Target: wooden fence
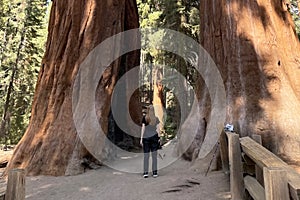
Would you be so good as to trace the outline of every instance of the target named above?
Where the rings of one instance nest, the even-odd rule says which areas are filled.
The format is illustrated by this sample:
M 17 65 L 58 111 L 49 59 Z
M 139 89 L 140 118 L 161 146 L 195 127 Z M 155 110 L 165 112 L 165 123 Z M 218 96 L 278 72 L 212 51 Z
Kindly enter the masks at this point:
M 252 138 L 248 137 L 239 138 L 238 134 L 230 132 L 222 132 L 220 139 L 220 148 L 223 171 L 230 174 L 230 182 L 231 200 L 238 200 L 249 199 L 249 196 L 255 200 L 300 200 L 300 174 L 274 154 L 262 146 L 260 135 L 253 135 Z M 25 174 L 24 169 L 14 169 L 8 172 L 8 183 L 0 179 L 0 200 L 25 200 Z
M 8 179 L 7 184 L 5 180 L 1 179 L 0 180 L 0 200 L 24 200 L 25 198 L 25 174 L 24 169 L 12 169 L 14 170 L 10 170 L 8 174 Z
M 261 138 L 258 134 L 251 137 L 253 138 L 247 137 L 239 138 L 238 134 L 230 132 L 222 132 L 220 139 L 222 166 L 225 173 L 230 173 L 230 188 L 232 199 L 233 200 L 251 199 L 250 196 L 255 200 L 300 200 L 300 174 L 274 154 L 262 146 Z

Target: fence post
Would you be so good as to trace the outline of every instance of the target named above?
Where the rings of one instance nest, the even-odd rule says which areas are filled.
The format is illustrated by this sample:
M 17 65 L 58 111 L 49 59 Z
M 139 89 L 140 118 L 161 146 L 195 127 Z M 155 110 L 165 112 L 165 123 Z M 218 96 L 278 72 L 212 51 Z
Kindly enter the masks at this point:
M 262 167 L 261 169 L 256 163 L 255 168 L 255 175 L 258 182 L 263 186 L 264 186 L 263 171 Z M 250 137 L 252 137 L 252 139 L 261 145 L 262 145 L 262 139 L 260 135 L 254 134 Z
M 8 179 L 7 188 L 5 196 L 5 200 L 24 200 L 25 198 L 25 173 L 24 169 L 13 169 L 9 171 L 8 175 Z
M 222 164 L 222 168 L 224 173 L 227 174 L 229 173 L 229 165 L 228 150 L 228 146 L 227 137 L 225 132 L 224 129 L 221 133 L 220 138 L 220 152 Z
M 227 133 L 228 140 L 229 154 L 230 175 L 230 188 L 232 200 L 239 200 L 244 199 L 245 191 L 243 173 L 241 157 L 241 151 L 239 139 L 239 135 L 234 133 Z
M 287 175 L 286 171 L 281 168 L 270 168 L 264 167 L 263 169 L 265 188 L 265 192 L 266 200 L 278 200 L 289 199 L 289 193 L 287 179 Z

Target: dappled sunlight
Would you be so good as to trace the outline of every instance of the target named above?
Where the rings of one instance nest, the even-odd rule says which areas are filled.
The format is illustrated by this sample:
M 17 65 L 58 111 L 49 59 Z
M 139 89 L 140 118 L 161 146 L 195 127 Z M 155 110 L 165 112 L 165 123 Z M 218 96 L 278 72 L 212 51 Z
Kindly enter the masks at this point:
M 27 177 L 26 184 L 26 199 L 30 200 L 51 199 L 78 200 L 87 199 L 85 200 L 105 199 L 139 199 L 143 197 L 142 199 L 170 199 L 174 200 L 187 199 L 209 199 L 213 200 L 217 199 L 227 199 L 229 188 L 228 177 L 221 172 L 211 172 L 206 177 L 201 173 L 190 168 L 190 163 L 182 160 L 178 160 L 173 164 L 163 169 L 159 170 L 159 178 L 154 178 L 150 177 L 147 179 L 142 178 L 142 174 L 124 173 L 104 166 L 99 170 L 92 170 L 84 174 L 76 176 L 56 177 L 43 176 L 39 177 Z M 140 160 L 131 160 L 131 165 L 138 165 Z M 42 187 L 35 187 L 40 184 Z
M 201 30 L 202 45 L 212 56 L 222 74 L 227 94 L 227 117 L 235 126 L 238 133 L 242 136 L 257 134 L 262 135 L 263 145 L 275 153 L 283 158 L 288 155 L 289 159 L 294 160 L 300 160 L 299 148 L 300 134 L 299 136 L 300 88 L 300 74 L 299 67 L 300 47 L 298 39 L 293 29 L 293 22 L 287 8 L 287 4 L 282 4 L 281 0 L 267 1 L 249 1 L 228 0 L 224 2 L 210 1 L 203 1 L 201 8 L 203 14 Z M 214 13 L 213 18 L 211 14 Z
M 218 193 L 216 196 L 217 198 L 224 199 L 231 199 L 231 193 L 229 192 L 220 192 L 222 193 Z
M 124 173 L 120 172 L 113 172 L 113 175 L 122 175 Z
M 147 0 L 82 0 L 66 2 L 54 0 L 48 28 L 48 37 L 44 59 L 40 61 L 41 68 L 34 97 L 27 97 L 34 99 L 29 126 L 8 164 L 7 170 L 24 167 L 26 175 L 26 200 L 53 199 L 73 200 L 116 199 L 201 199 L 210 200 L 235 198 L 229 179 L 236 178 L 234 172 L 241 173 L 239 186 L 243 186 L 246 170 L 235 170 L 234 162 L 224 165 L 224 157 L 231 157 L 241 165 L 240 156 L 232 155 L 232 149 L 224 149 L 219 134 L 227 123 L 232 124 L 238 134 L 228 140 L 224 139 L 223 144 L 237 144 L 235 150 L 240 151 L 240 142 L 247 136 L 259 135 L 261 144 L 299 170 L 300 162 L 300 46 L 289 11 L 288 2 L 281 0 L 223 0 L 184 1 L 180 0 L 157 1 Z M 24 24 L 24 32 L 34 35 L 34 27 L 28 32 L 25 22 L 0 30 L 0 38 L 12 44 L 20 44 L 18 56 L 11 53 L 0 57 L 1 76 L 9 80 L 10 72 L 3 68 L 23 66 L 34 56 L 23 50 L 33 37 L 19 32 L 19 27 Z M 153 104 L 155 112 L 161 123 L 161 131 L 156 131 L 152 120 L 142 118 L 142 106 Z M 142 168 L 148 157 L 146 136 L 148 131 L 156 135 L 150 148 L 151 156 L 149 168 Z M 138 28 L 146 24 L 152 25 L 161 30 L 153 34 Z M 15 92 L 27 93 L 16 85 L 23 80 L 11 80 L 14 85 L 12 99 L 16 102 Z M 0 17 L 0 25 L 4 26 L 15 20 L 3 12 L 7 18 Z M 0 111 L 18 108 L 13 101 L 5 108 L 0 101 Z M 7 132 L 11 131 L 10 117 L 4 114 L 2 120 L 8 125 Z M 141 130 L 140 124 L 153 124 L 152 130 Z M 5 95 L 7 84 L 1 82 L 0 90 Z M 7 50 L 6 43 L 0 42 L 0 52 Z M 175 69 L 169 78 L 166 65 Z M 141 82 L 143 86 L 134 89 L 130 86 Z M 256 162 L 256 178 L 258 178 L 260 165 Z M 17 57 L 14 66 L 9 54 Z M 141 40 L 143 34 L 151 36 L 145 41 Z M 220 171 L 220 153 L 224 170 Z M 5 34 L 12 38 L 13 43 L 8 41 Z M 16 116 L 21 114 L 12 112 L 12 120 Z M 23 77 L 22 71 L 16 71 L 17 75 Z M 0 7 L 9 6 L 6 0 Z M 189 38 L 172 37 L 178 34 Z M 14 39 L 9 32 L 16 31 Z M 184 88 L 186 92 L 180 91 L 175 88 Z M 191 94 L 194 88 L 197 98 Z M 54 175 L 33 177 L 31 175 Z M 18 37 L 25 41 L 17 42 Z M 162 67 L 153 64 L 163 63 Z M 18 49 L 16 45 L 10 52 Z M 26 86 L 34 85 L 29 81 Z M 262 153 L 261 148 L 257 155 Z
M 131 159 L 133 157 L 127 156 L 123 156 L 121 157 L 120 158 L 120 159 L 125 160 Z
M 82 187 L 78 190 L 81 192 L 91 192 L 92 191 L 91 188 L 87 187 Z
M 53 186 L 53 184 L 48 184 L 44 185 L 39 188 L 44 189 L 45 189 L 49 188 Z
M 44 184 L 41 184 L 43 185 L 39 187 L 35 187 L 29 192 L 26 191 L 26 195 L 25 198 L 35 198 L 39 196 L 44 192 L 47 191 L 52 190 L 62 184 L 58 183 L 52 183 L 53 181 L 49 181 L 49 182 Z M 43 178 L 47 178 L 45 177 L 38 177 L 40 178 L 34 177 L 28 177 L 26 181 L 26 184 L 29 180 L 29 182 L 33 181 L 39 183 Z M 36 184 L 38 185 L 40 184 Z M 26 188 L 25 190 L 27 190 Z M 26 187 L 27 189 L 27 186 Z

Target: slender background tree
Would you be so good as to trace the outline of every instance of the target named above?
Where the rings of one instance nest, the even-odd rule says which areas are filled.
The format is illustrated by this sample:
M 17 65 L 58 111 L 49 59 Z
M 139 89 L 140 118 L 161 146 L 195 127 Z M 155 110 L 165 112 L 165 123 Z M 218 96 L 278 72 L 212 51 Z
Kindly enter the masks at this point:
M 32 101 L 39 68 L 44 51 L 45 46 L 44 46 L 47 33 L 45 28 L 47 23 L 46 12 L 47 6 L 44 1 L 38 0 L 16 1 L 7 1 L 3 0 L 0 4 L 2 13 L 1 11 L 0 21 L 1 25 L 0 34 L 0 89 L 1 96 L 0 101 L 1 125 L 1 135 L 3 136 L 1 141 L 7 144 L 15 144 L 20 140 L 26 129 L 29 122 L 31 106 Z

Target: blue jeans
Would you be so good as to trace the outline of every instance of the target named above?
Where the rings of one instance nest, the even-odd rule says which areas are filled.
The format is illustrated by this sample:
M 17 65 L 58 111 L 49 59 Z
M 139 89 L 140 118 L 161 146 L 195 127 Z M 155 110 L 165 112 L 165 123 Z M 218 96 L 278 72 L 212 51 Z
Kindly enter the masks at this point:
M 149 168 L 149 161 L 150 153 L 151 151 L 152 161 L 152 170 L 153 172 L 157 172 L 157 151 L 159 147 L 159 138 L 157 134 L 153 136 L 148 138 L 143 138 L 143 142 L 144 158 L 144 172 L 148 172 Z

